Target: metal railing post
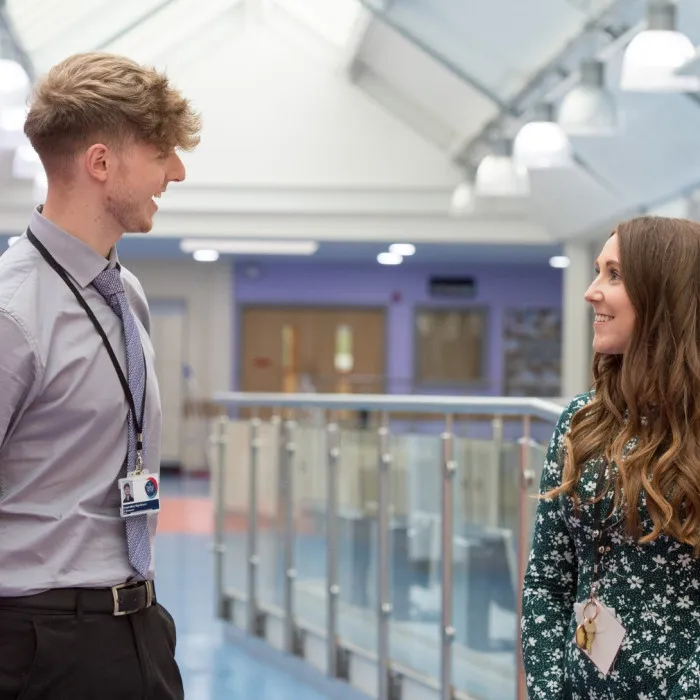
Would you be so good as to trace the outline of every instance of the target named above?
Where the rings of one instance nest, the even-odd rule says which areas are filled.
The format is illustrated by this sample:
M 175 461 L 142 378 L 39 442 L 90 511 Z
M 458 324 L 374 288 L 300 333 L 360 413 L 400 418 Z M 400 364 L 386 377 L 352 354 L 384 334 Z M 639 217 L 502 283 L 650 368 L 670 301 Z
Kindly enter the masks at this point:
M 453 525 L 454 479 L 456 468 L 454 456 L 453 416 L 447 415 L 445 430 L 441 437 L 442 459 L 441 520 L 442 525 L 441 542 L 442 557 L 441 608 L 441 653 L 440 676 L 440 700 L 452 700 L 454 695 L 452 684 L 452 647 L 455 634 L 452 611 L 453 601 Z
M 493 448 L 495 452 L 495 462 L 496 468 L 493 472 L 493 479 L 488 482 L 493 485 L 493 493 L 485 496 L 489 499 L 488 514 L 488 525 L 495 527 L 509 527 L 504 522 L 504 517 L 508 510 L 505 504 L 505 490 L 503 484 L 503 472 L 504 454 L 503 445 L 504 425 L 503 416 L 494 416 L 492 420 L 492 432 Z
M 337 520 L 338 500 L 338 474 L 340 451 L 340 436 L 338 424 L 331 421 L 326 428 L 328 465 L 327 482 L 327 508 L 326 512 L 327 566 L 327 671 L 329 676 L 338 677 L 338 615 L 337 610 L 340 591 L 338 583 L 338 540 L 337 536 L 338 524 Z
M 215 576 L 216 598 L 218 617 L 222 619 L 226 619 L 228 607 L 224 598 L 225 558 L 226 548 L 225 539 L 225 510 L 226 506 L 225 489 L 225 480 L 227 449 L 227 430 L 229 422 L 228 416 L 224 415 L 220 418 L 218 426 L 218 434 L 215 440 L 218 450 L 216 468 L 216 479 L 218 487 L 216 497 L 215 530 L 214 552 L 215 556 Z
M 248 571 L 247 591 L 248 609 L 248 633 L 256 637 L 258 627 L 257 623 L 258 619 L 257 580 L 259 563 L 258 547 L 257 484 L 260 448 L 260 435 L 261 421 L 257 417 L 250 420 L 250 453 L 248 507 L 248 528 L 247 549 Z
M 294 565 L 295 529 L 294 506 L 294 459 L 296 448 L 294 440 L 295 423 L 292 419 L 284 422 L 283 438 L 284 512 L 284 569 L 285 573 L 284 586 L 284 610 L 285 614 L 284 627 L 284 643 L 285 649 L 289 654 L 294 654 L 296 650 L 296 629 L 294 613 L 294 585 L 297 574 Z
M 378 430 L 378 507 L 377 528 L 378 532 L 377 565 L 378 653 L 378 700 L 389 700 L 390 687 L 389 622 L 392 610 L 389 586 L 389 569 L 390 549 L 389 536 L 390 524 L 389 511 L 390 465 L 392 460 L 388 422 L 388 413 L 382 413 L 381 424 Z
M 530 467 L 531 431 L 531 418 L 528 414 L 523 419 L 523 435 L 520 444 L 520 452 L 518 476 L 518 537 L 517 566 L 518 584 L 516 589 L 517 593 L 517 618 L 516 623 L 517 655 L 517 685 L 516 694 L 517 700 L 527 700 L 527 693 L 522 655 L 521 636 L 522 600 L 523 578 L 527 562 L 529 544 L 527 540 L 527 504 L 528 492 L 534 478 Z

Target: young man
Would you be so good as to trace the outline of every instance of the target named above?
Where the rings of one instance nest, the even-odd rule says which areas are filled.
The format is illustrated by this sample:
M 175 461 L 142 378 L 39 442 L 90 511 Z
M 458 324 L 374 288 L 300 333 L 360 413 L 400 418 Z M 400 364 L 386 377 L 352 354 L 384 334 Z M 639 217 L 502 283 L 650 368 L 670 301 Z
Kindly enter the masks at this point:
M 191 150 L 199 141 L 200 119 L 164 75 L 121 57 L 103 54 L 76 55 L 55 66 L 35 89 L 24 129 L 48 173 L 48 193 L 45 205 L 33 212 L 27 232 L 0 259 L 0 700 L 26 698 L 179 699 L 185 695 L 175 658 L 175 626 L 168 612 L 157 603 L 152 554 L 158 516 L 144 513 L 122 518 L 120 480 L 128 476 L 130 482 L 159 472 L 161 409 L 149 331 L 149 309 L 137 278 L 119 265 L 115 245 L 125 232 L 148 232 L 152 227 L 156 201 L 171 182 L 184 180 L 185 170 L 176 150 Z

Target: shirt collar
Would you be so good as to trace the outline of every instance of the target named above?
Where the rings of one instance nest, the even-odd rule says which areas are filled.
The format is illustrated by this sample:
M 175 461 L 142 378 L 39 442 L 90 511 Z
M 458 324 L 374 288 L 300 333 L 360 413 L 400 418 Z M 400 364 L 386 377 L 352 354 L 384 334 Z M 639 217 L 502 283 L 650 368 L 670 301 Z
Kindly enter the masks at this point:
M 32 214 L 30 224 L 31 231 L 67 273 L 84 289 L 105 269 L 119 267 L 119 261 L 115 245 L 110 251 L 107 260 L 82 241 L 66 232 L 42 215 L 42 207 L 38 207 Z

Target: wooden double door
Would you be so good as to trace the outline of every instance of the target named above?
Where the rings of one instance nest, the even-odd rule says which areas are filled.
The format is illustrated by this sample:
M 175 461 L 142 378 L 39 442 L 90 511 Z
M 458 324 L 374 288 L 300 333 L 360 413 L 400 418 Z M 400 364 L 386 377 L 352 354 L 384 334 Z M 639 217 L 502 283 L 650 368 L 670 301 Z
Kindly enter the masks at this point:
M 290 306 L 243 306 L 240 326 L 239 385 L 242 391 L 258 392 L 381 393 L 385 392 L 385 309 L 366 308 Z

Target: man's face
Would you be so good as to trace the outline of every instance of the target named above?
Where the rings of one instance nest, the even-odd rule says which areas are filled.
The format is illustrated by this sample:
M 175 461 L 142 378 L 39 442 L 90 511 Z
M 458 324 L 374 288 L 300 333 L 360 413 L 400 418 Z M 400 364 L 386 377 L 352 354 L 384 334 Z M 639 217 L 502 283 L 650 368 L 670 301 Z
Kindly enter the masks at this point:
M 155 200 L 164 192 L 170 182 L 185 180 L 185 167 L 175 151 L 165 154 L 154 146 L 140 143 L 135 143 L 125 147 L 118 154 L 115 170 L 106 184 L 104 205 L 107 212 L 124 233 L 147 233 L 152 229 L 154 216 L 158 208 Z
M 130 487 L 129 485 L 125 485 L 124 488 L 124 493 L 126 497 L 130 496 Z

